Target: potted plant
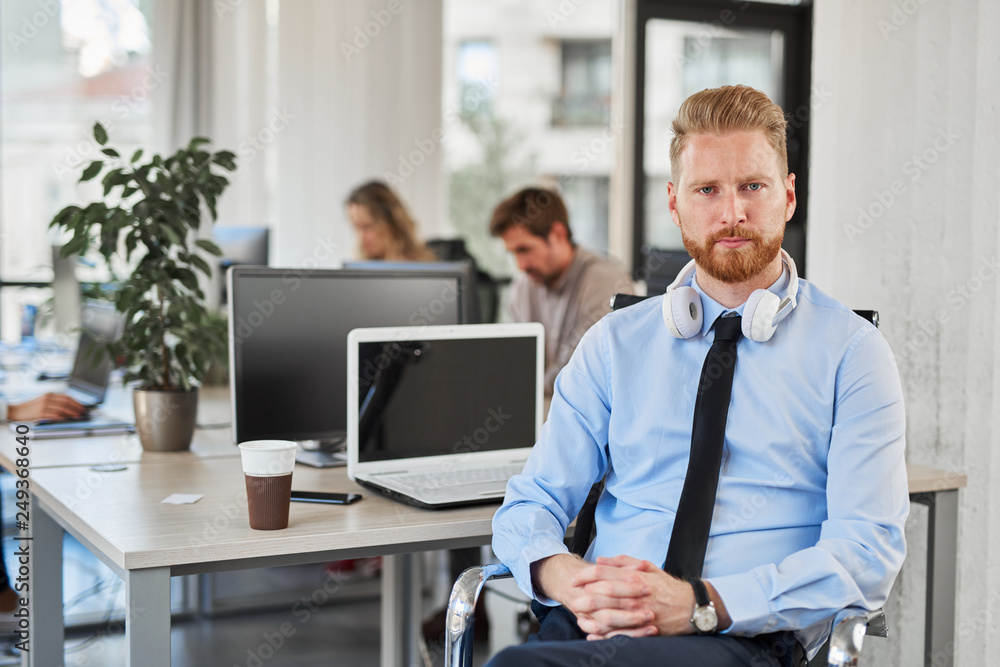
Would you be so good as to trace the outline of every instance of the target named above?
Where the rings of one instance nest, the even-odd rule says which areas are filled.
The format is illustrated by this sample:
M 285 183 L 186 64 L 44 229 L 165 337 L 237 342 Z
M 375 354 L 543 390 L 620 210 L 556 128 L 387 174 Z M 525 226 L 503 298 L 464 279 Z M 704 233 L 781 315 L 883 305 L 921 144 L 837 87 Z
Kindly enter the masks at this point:
M 128 266 L 124 276 L 117 277 L 116 308 L 124 317 L 124 332 L 119 340 L 107 343 L 109 354 L 124 359 L 125 381 L 139 380 L 133 394 L 137 428 L 144 450 L 169 451 L 188 449 L 193 435 L 197 403 L 197 387 L 213 358 L 225 357 L 227 343 L 225 323 L 210 313 L 196 272 L 211 275 L 211 268 L 198 250 L 221 256 L 219 248 L 211 241 L 196 238 L 202 219 L 203 205 L 215 222 L 217 200 L 230 181 L 222 172 L 235 170 L 235 156 L 231 151 L 208 152 L 209 139 L 197 137 L 168 157 L 155 154 L 142 162 L 143 150 L 139 148 L 128 160 L 108 144 L 108 134 L 99 122 L 92 131 L 104 157 L 91 162 L 83 171 L 79 182 L 90 181 L 103 172 L 103 198 L 83 207 L 71 204 L 56 214 L 50 226 L 73 234 L 63 247 L 61 255 L 82 254 L 95 244 L 114 276 L 117 264 Z

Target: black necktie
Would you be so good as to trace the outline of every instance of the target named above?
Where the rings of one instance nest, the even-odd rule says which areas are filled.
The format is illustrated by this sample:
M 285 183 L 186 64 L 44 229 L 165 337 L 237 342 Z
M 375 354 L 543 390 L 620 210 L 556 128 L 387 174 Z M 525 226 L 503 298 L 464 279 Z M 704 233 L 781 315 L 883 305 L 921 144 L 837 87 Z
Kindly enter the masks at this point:
M 721 466 L 724 438 L 737 355 L 737 345 L 741 335 L 741 316 L 720 316 L 714 324 L 715 338 L 703 364 L 694 411 L 691 450 L 687 472 L 679 502 L 664 568 L 667 572 L 683 579 L 700 578 L 706 552 Z

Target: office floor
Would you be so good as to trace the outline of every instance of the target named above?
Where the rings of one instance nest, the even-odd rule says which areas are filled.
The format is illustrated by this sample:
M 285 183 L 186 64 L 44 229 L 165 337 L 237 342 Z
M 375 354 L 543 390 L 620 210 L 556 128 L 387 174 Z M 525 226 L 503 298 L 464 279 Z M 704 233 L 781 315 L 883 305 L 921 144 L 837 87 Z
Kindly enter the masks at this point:
M 279 666 L 284 667 L 372 667 L 379 663 L 379 603 L 377 599 L 325 606 L 312 615 L 307 623 L 294 623 L 294 634 L 281 636 L 282 623 L 289 623 L 289 611 L 242 614 L 229 617 L 175 621 L 172 632 L 172 664 L 178 667 L 251 667 Z M 65 667 L 120 667 L 126 663 L 124 634 L 89 631 L 85 633 L 74 632 L 66 640 Z M 433 665 L 443 665 L 443 647 L 430 645 L 429 652 Z M 476 646 L 476 665 L 482 665 L 488 655 L 489 646 Z M 5 652 L 0 665 L 18 664 L 18 659 Z
M 323 576 L 321 566 L 304 566 L 215 575 L 212 598 L 220 611 L 199 616 L 184 610 L 184 580 L 175 578 L 173 590 L 175 612 L 181 612 L 172 622 L 171 645 L 172 664 L 176 667 L 330 667 L 370 667 L 378 664 L 380 648 L 380 581 L 377 574 L 355 574 L 343 584 L 342 595 L 346 597 L 312 609 L 295 603 L 316 590 L 314 577 Z M 64 543 L 64 585 L 68 626 L 65 653 L 65 667 L 119 667 L 125 664 L 126 644 L 122 626 L 123 588 L 121 581 L 69 536 Z M 495 595 L 490 618 L 497 627 L 493 635 L 503 645 L 517 641 L 514 635 L 518 606 Z M 425 591 L 424 608 L 426 616 L 442 604 L 446 596 L 441 584 Z M 19 655 L 0 637 L 0 666 L 20 664 Z M 432 556 L 424 572 L 442 582 L 447 578 L 443 559 L 435 569 Z M 428 645 L 430 665 L 443 665 L 443 645 Z M 490 645 L 476 646 L 476 665 L 481 665 L 489 657 Z M 255 612 L 263 604 L 271 608 Z

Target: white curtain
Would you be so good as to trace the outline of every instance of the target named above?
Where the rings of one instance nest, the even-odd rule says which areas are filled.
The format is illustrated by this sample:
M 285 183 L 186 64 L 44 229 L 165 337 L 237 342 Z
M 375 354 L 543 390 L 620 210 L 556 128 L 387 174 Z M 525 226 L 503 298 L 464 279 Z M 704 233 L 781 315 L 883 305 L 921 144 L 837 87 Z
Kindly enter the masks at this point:
M 211 100 L 213 65 L 210 40 L 214 13 L 212 3 L 195 0 L 163 0 L 154 3 L 153 38 L 155 70 L 165 73 L 164 81 L 153 91 L 154 146 L 157 151 L 172 151 L 185 144 L 193 136 L 209 133 L 212 129 L 212 109 Z

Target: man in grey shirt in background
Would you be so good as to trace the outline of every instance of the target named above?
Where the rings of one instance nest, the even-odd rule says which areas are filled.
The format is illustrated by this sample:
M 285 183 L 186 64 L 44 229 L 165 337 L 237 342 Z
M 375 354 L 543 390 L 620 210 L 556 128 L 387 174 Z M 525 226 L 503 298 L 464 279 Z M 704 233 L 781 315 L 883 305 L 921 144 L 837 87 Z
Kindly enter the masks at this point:
M 513 254 L 523 275 L 515 280 L 510 290 L 509 313 L 515 322 L 533 321 L 542 323 L 545 329 L 545 399 L 546 411 L 552 395 L 555 378 L 568 361 L 584 333 L 596 322 L 610 311 L 610 298 L 617 293 L 633 294 L 633 283 L 627 272 L 610 260 L 577 246 L 573 241 L 566 208 L 561 198 L 555 191 L 538 188 L 525 188 L 502 201 L 494 210 L 490 224 L 491 235 L 502 239 L 508 251 Z

